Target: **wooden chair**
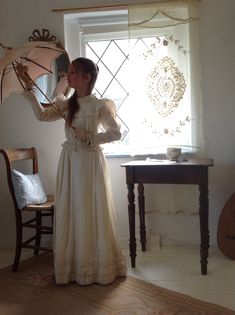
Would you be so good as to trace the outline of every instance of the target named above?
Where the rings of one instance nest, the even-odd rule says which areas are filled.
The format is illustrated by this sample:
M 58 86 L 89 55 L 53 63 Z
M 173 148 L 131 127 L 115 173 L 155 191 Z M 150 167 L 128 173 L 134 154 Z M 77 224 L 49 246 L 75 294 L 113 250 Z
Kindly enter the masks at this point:
M 3 154 L 5 160 L 7 172 L 7 176 L 9 189 L 14 203 L 16 223 L 16 239 L 15 256 L 12 268 L 12 271 L 17 271 L 21 254 L 21 248 L 30 248 L 34 250 L 34 255 L 38 255 L 40 250 L 45 251 L 52 251 L 52 249 L 41 246 L 41 236 L 44 234 L 53 234 L 53 224 L 54 202 L 54 195 L 47 195 L 47 202 L 42 204 L 33 205 L 29 205 L 23 208 L 24 209 L 19 209 L 16 198 L 12 178 L 12 170 L 16 163 L 23 160 L 31 160 L 32 164 L 31 169 L 33 174 L 38 174 L 38 161 L 36 149 L 32 147 L 33 148 L 27 148 L 5 149 L 0 150 L 0 153 Z M 35 230 L 35 235 L 25 240 L 24 239 L 24 228 L 29 228 Z M 46 225 L 42 223 L 42 217 L 51 217 L 51 221 L 50 224 Z M 34 214 L 31 217 L 23 222 L 23 213 L 27 213 L 25 212 Z

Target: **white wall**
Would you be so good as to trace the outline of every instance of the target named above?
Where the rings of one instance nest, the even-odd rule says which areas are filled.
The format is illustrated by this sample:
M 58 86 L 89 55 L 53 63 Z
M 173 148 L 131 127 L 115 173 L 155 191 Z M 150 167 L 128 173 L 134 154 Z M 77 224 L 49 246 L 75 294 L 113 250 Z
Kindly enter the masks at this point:
M 202 89 L 204 116 L 203 115 L 207 155 L 215 160 L 215 166 L 210 169 L 209 187 L 210 201 L 210 221 L 211 245 L 216 244 L 216 230 L 219 215 L 227 199 L 235 190 L 235 165 L 234 161 L 235 145 L 233 138 L 235 131 L 234 119 L 235 115 L 235 106 L 234 102 L 235 94 L 234 82 L 235 60 L 235 50 L 234 37 L 235 21 L 233 16 L 235 11 L 235 0 L 200 0 L 200 42 L 202 65 Z M 49 123 L 38 122 L 35 118 L 29 105 L 18 95 L 11 95 L 0 107 L 0 148 L 13 147 L 36 146 L 39 152 L 40 172 L 46 190 L 50 193 L 54 192 L 54 188 L 57 164 L 60 151 L 60 145 L 64 139 L 63 122 Z M 0 42 L 8 46 L 16 46 L 26 42 L 34 29 L 48 28 L 60 41 L 64 41 L 63 20 L 63 15 L 50 12 L 52 8 L 58 8 L 97 5 L 100 1 L 59 0 L 55 1 L 43 0 L 1 0 L 0 9 Z M 164 242 L 173 242 L 185 244 L 199 244 L 199 233 L 198 216 L 174 215 L 159 215 L 152 213 L 147 220 L 147 225 L 151 231 L 160 233 Z M 3 166 L 3 159 L 0 157 L 0 247 L 6 247 L 14 245 L 15 235 L 15 225 L 13 207 L 7 187 L 5 170 Z M 117 210 L 120 235 L 124 239 L 128 237 L 128 225 L 125 174 L 120 164 L 128 159 L 114 159 L 109 159 L 112 184 Z M 102 3 L 111 4 L 110 0 Z

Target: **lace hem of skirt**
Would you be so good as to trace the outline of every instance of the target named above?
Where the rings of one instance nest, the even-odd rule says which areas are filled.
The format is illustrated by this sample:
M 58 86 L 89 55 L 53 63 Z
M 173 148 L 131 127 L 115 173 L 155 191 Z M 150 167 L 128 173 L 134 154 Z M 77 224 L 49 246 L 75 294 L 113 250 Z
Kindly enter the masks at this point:
M 93 266 L 81 266 L 77 268 L 71 268 L 71 262 L 67 261 L 64 265 L 59 265 L 55 264 L 55 278 L 57 284 L 64 284 L 75 281 L 80 285 L 88 285 L 94 283 L 98 283 L 104 285 L 112 283 L 117 277 L 124 277 L 127 273 L 127 269 L 126 264 L 124 259 L 120 259 L 114 263 L 102 266 L 94 264 Z

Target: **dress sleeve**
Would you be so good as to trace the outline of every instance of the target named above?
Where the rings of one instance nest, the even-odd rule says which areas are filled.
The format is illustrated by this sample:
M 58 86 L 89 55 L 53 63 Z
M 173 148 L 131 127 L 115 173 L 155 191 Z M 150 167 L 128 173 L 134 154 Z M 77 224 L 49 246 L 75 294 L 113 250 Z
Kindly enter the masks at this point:
M 23 95 L 30 103 L 32 107 L 34 113 L 36 117 L 39 121 L 47 121 L 45 122 L 55 121 L 62 118 L 61 116 L 52 105 L 46 106 L 45 107 L 41 105 L 36 96 L 32 91 L 28 92 L 25 92 Z M 55 105 L 62 114 L 66 116 L 67 108 L 68 108 L 68 104 L 67 100 L 57 99 L 55 103 Z
M 116 111 L 114 102 L 111 100 L 104 99 L 103 101 L 102 99 L 103 105 L 101 108 L 99 113 L 100 121 L 101 125 L 105 131 L 97 133 L 94 137 L 94 142 L 98 144 L 102 144 L 118 140 L 121 138 L 120 126 L 116 119 Z

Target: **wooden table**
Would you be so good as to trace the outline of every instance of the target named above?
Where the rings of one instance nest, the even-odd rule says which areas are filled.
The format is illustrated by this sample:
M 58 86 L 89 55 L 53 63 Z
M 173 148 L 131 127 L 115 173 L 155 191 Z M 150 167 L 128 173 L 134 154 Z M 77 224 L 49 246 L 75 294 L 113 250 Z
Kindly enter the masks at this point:
M 213 166 L 213 159 L 187 160 L 183 162 L 178 162 L 166 160 L 139 160 L 133 161 L 126 163 L 120 165 L 126 169 L 126 182 L 128 190 L 128 196 L 129 232 L 130 233 L 129 246 L 132 267 L 135 267 L 136 249 L 135 224 L 135 202 L 134 185 L 138 183 L 138 199 L 140 223 L 140 238 L 142 251 L 145 251 L 146 241 L 145 212 L 145 206 L 144 185 L 145 183 L 156 184 L 193 184 L 199 186 L 199 208 L 200 230 L 200 251 L 201 275 L 207 275 L 207 263 L 209 244 L 209 234 L 208 223 L 209 215 L 208 210 L 209 206 L 208 189 L 208 167 Z

